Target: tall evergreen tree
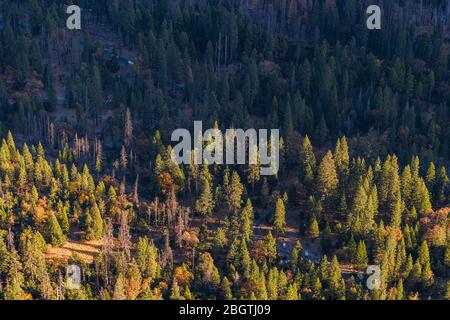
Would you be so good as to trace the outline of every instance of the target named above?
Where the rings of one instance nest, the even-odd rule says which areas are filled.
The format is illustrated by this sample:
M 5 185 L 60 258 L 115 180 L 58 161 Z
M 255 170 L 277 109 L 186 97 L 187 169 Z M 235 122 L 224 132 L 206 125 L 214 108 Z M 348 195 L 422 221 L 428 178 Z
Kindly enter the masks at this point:
M 285 206 L 283 201 L 280 197 L 276 202 L 276 206 L 274 216 L 274 229 L 275 233 L 280 234 L 280 235 L 284 233 L 286 225 L 286 213 Z
M 320 195 L 323 199 L 327 199 L 335 197 L 339 182 L 336 170 L 334 159 L 331 151 L 328 151 L 322 160 L 320 164 L 318 169 L 317 180 L 317 185 L 318 191 Z
M 56 217 L 54 213 L 52 211 L 47 219 L 46 225 L 46 229 L 48 238 L 48 240 L 51 244 L 55 246 L 59 246 L 63 245 L 66 241 L 66 237 L 64 235 Z
M 303 180 L 307 186 L 311 187 L 313 183 L 315 178 L 316 164 L 316 160 L 311 143 L 308 136 L 305 136 L 300 153 L 301 176 Z
M 367 267 L 368 261 L 367 250 L 364 241 L 361 240 L 358 245 L 355 259 L 355 263 L 358 269 L 364 269 Z

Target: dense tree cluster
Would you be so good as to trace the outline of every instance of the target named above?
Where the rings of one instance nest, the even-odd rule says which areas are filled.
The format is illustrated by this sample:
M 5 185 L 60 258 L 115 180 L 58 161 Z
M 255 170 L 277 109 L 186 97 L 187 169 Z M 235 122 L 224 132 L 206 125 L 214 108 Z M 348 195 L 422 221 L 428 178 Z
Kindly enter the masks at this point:
M 312 181 L 300 174 L 288 188 L 289 194 L 281 195 L 283 177 L 273 178 L 270 201 L 265 207 L 258 198 L 265 187 L 263 181 L 254 187 L 249 183 L 242 183 L 238 171 L 230 171 L 228 167 L 216 168 L 218 177 L 223 172 L 223 178 L 215 179 L 207 166 L 176 167 L 175 163 L 154 173 L 167 179 L 158 189 L 160 194 L 151 201 L 141 201 L 118 180 L 106 175 L 96 179 L 85 164 L 80 170 L 68 154 L 75 156 L 76 150 L 66 149 L 53 161 L 48 159 L 42 145 L 17 148 L 10 132 L 0 148 L 0 171 L 1 181 L 0 226 L 2 230 L 0 240 L 2 295 L 5 299 L 41 298 L 45 299 L 80 298 L 147 299 L 243 298 L 250 299 L 401 299 L 431 296 L 437 298 L 445 298 L 449 264 L 448 207 L 433 211 L 432 203 L 439 207 L 443 199 L 449 199 L 449 182 L 444 169 L 435 179 L 436 186 L 421 175 L 420 163 L 417 157 L 400 170 L 395 154 L 371 164 L 349 155 L 346 138 L 339 139 L 335 153 L 329 150 L 311 173 Z M 65 247 L 66 241 L 83 240 L 96 241 L 100 246 L 92 264 L 88 264 L 74 251 L 70 260 L 83 266 L 85 276 L 82 291 L 65 289 L 64 265 L 49 257 L 48 248 Z M 356 275 L 364 272 L 368 264 L 380 264 L 382 272 L 382 286 L 380 290 L 368 291 Z M 294 238 L 285 237 L 288 215 L 294 217 L 300 231 Z M 306 254 L 303 245 L 319 245 L 320 260 L 315 261 Z M 254 219 L 265 219 L 273 227 L 262 236 L 256 231 L 262 225 Z M 348 170 L 338 170 L 335 159 L 350 159 Z M 287 254 L 283 244 L 287 240 L 297 241 Z M 301 154 L 307 154 L 311 148 L 306 136 Z M 342 272 L 345 263 L 354 267 L 345 278 Z M 188 178 L 177 180 L 171 176 L 177 173 Z M 435 196 L 429 191 L 433 185 L 438 191 Z M 195 210 L 190 210 L 189 203 L 195 204 Z M 189 190 L 188 184 L 199 187 Z

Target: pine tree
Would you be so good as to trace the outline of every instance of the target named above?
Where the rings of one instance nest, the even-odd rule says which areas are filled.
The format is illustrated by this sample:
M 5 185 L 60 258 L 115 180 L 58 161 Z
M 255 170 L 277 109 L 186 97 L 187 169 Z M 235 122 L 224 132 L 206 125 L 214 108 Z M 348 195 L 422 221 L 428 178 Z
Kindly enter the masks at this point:
M 376 214 L 378 210 L 378 203 L 377 190 L 374 185 L 371 189 L 368 179 L 365 179 L 359 186 L 353 201 L 353 205 L 351 211 L 348 216 L 347 223 L 347 229 L 351 232 L 356 235 L 363 236 L 367 236 L 373 229 L 375 225 L 374 219 Z
M 22 272 L 22 265 L 19 259 L 19 256 L 14 248 L 12 248 L 7 260 L 8 265 L 6 281 L 6 286 L 4 289 L 4 300 L 27 300 L 32 297 L 24 291 L 24 276 Z
M 114 288 L 113 296 L 113 300 L 126 300 L 127 298 L 126 294 L 125 285 L 126 280 L 122 273 L 120 273 L 116 281 Z
M 319 226 L 317 221 L 316 218 L 313 218 L 310 224 L 309 229 L 309 236 L 313 239 L 318 239 L 319 237 Z
M 227 278 L 228 277 L 224 277 L 222 280 L 221 289 L 222 295 L 224 300 L 232 300 L 233 298 L 231 287 L 231 284 Z
M 161 271 L 161 267 L 158 260 L 158 251 L 156 247 L 151 243 L 147 237 L 143 237 L 138 239 L 137 246 L 137 262 L 141 271 L 148 277 L 154 279 L 159 277 Z
M 284 233 L 286 225 L 286 221 L 285 214 L 286 214 L 285 210 L 285 206 L 283 200 L 279 198 L 276 203 L 276 205 L 274 217 L 274 228 L 273 228 L 275 233 L 280 235 Z
M 416 206 L 412 206 L 412 207 L 408 216 L 408 222 L 413 222 L 417 221 L 418 216 L 417 211 L 415 207 Z
M 419 213 L 425 213 L 431 210 L 432 210 L 432 208 L 429 191 L 428 190 L 423 179 L 421 178 L 417 178 L 414 189 L 413 190 L 412 202 L 414 207 L 416 208 Z
M 402 173 L 401 180 L 401 193 L 402 197 L 405 201 L 406 205 L 409 206 L 411 205 L 412 196 L 413 192 L 412 187 L 413 187 L 412 182 L 412 176 L 411 172 L 410 167 L 408 164 L 404 169 Z
M 339 202 L 338 209 L 337 207 L 338 218 L 342 219 L 343 218 L 347 217 L 348 211 L 347 201 L 345 191 L 343 191 L 342 195 Z
M 380 196 L 380 200 L 381 204 L 388 208 L 392 208 L 393 203 L 395 203 L 401 196 L 401 184 L 399 174 L 399 169 L 396 155 L 388 156 L 384 164 L 383 163 L 381 183 L 379 192 Z M 412 176 L 413 182 L 416 173 L 416 169 L 412 167 Z M 416 163 L 415 166 L 419 166 Z
M 394 298 L 397 300 L 403 300 L 405 296 L 405 293 L 403 289 L 403 279 L 401 279 L 397 282 L 396 291 L 397 296 Z
M 299 300 L 297 285 L 294 283 L 288 286 L 286 295 L 285 300 Z
M 330 285 L 335 294 L 337 295 L 342 278 L 342 276 L 340 266 L 337 258 L 336 255 L 334 255 L 330 265 L 329 277 Z
M 187 300 L 193 300 L 193 296 L 188 285 L 186 285 L 184 291 L 184 299 Z
M 246 205 L 245 206 L 241 213 L 241 217 L 240 221 L 241 225 L 241 233 L 243 238 L 248 242 L 250 241 L 250 238 L 253 234 L 253 224 L 254 216 L 253 207 L 250 199 L 247 199 Z
M 357 268 L 361 270 L 365 269 L 367 267 L 368 261 L 367 250 L 365 244 L 365 242 L 361 240 L 358 245 L 356 254 L 355 259 L 355 263 Z
M 410 273 L 409 280 L 412 285 L 417 285 L 421 280 L 422 271 L 422 267 L 419 261 L 420 260 L 416 260 Z
M 322 284 L 320 278 L 317 276 L 315 276 L 313 281 L 312 288 L 312 295 L 313 299 L 318 300 L 320 300 L 322 295 Z
M 250 278 L 251 272 L 250 274 L 251 259 L 246 240 L 242 238 L 241 243 L 239 250 L 240 262 L 240 266 L 243 274 L 246 279 Z
M 430 260 L 429 249 L 426 240 L 424 240 L 421 245 L 419 249 L 418 258 L 418 260 L 422 268 L 421 278 L 423 283 L 427 286 L 430 286 L 433 282 L 433 277 L 434 277 L 433 273 L 431 269 Z
M 58 207 L 57 216 L 58 221 L 64 234 L 66 234 L 69 232 L 70 226 L 69 220 L 67 214 L 68 209 L 70 205 L 69 204 L 67 201 L 66 205 L 63 205 L 62 201 L 59 201 L 57 207 Z
M 390 222 L 391 227 L 396 228 L 400 227 L 400 226 L 402 219 L 402 213 L 404 209 L 404 206 L 402 202 L 400 197 L 398 197 L 391 205 L 391 224 Z
M 47 219 L 46 225 L 46 229 L 48 237 L 48 241 L 54 246 L 61 246 L 66 242 L 66 238 L 63 233 L 61 228 L 53 212 L 51 212 L 49 217 Z
M 276 267 L 272 267 L 269 272 L 268 277 L 267 286 L 268 298 L 271 300 L 277 300 L 278 298 L 278 284 L 279 272 L 277 268 Z
M 324 199 L 333 198 L 336 194 L 337 188 L 339 183 L 334 160 L 332 153 L 329 150 L 322 160 L 320 164 L 318 169 L 317 184 L 317 189 L 321 197 Z
M 282 270 L 281 270 L 279 274 L 278 281 L 278 292 L 279 298 L 285 300 L 286 298 L 287 289 L 288 285 L 288 281 L 286 273 Z
M 303 141 L 301 150 L 300 155 L 301 175 L 302 179 L 308 187 L 312 187 L 315 175 L 316 165 L 316 160 L 311 143 L 308 136 L 305 136 Z
M 228 240 L 224 228 L 220 227 L 216 230 L 216 234 L 214 238 L 213 244 L 213 248 L 216 250 L 221 250 L 225 248 L 228 242 Z
M 433 162 L 430 162 L 430 164 L 427 171 L 426 180 L 427 187 L 431 190 L 434 190 L 436 179 L 436 170 L 435 166 Z
M 300 263 L 302 248 L 302 244 L 297 240 L 295 245 L 291 252 L 291 256 L 290 259 L 291 265 L 294 271 L 294 273 L 297 267 Z
M 90 210 L 89 214 L 87 216 L 87 224 L 86 239 L 89 240 L 99 240 L 102 238 L 103 234 L 103 219 L 102 219 L 100 211 L 96 203 L 94 205 Z
M 230 183 L 225 187 L 224 185 L 226 203 L 229 209 L 232 213 L 236 213 L 241 207 L 242 201 L 242 195 L 244 191 L 244 187 L 241 183 L 239 175 L 235 170 L 232 175 Z
M 404 238 L 402 238 L 398 244 L 396 254 L 395 261 L 394 276 L 397 277 L 401 276 L 405 268 L 407 262 L 406 249 Z
M 271 231 L 269 231 L 265 238 L 265 248 L 266 256 L 268 259 L 270 264 L 271 263 L 277 258 L 277 244 L 276 240 L 272 235 Z
M 449 191 L 448 191 L 450 183 L 450 179 L 448 178 L 445 166 L 441 166 L 438 175 L 435 188 L 436 190 L 436 195 L 438 200 L 440 204 L 444 205 L 447 204 L 447 200 L 449 196 Z
M 347 141 L 345 136 L 338 140 L 336 144 L 334 156 L 336 165 L 336 167 L 339 177 L 340 181 L 342 178 L 342 181 L 346 181 L 349 175 L 349 157 Z
M 195 210 L 199 213 L 204 217 L 210 216 L 214 208 L 214 203 L 213 196 L 209 179 L 205 177 L 203 177 L 201 183 L 201 193 L 195 204 Z
M 409 254 L 405 267 L 405 273 L 404 271 L 405 277 L 409 277 L 410 274 L 413 269 L 414 266 L 413 263 L 412 255 L 410 254 Z
M 258 300 L 266 300 L 268 299 L 268 295 L 266 286 L 266 282 L 265 277 L 263 273 L 261 273 L 258 278 L 258 297 L 257 295 Z

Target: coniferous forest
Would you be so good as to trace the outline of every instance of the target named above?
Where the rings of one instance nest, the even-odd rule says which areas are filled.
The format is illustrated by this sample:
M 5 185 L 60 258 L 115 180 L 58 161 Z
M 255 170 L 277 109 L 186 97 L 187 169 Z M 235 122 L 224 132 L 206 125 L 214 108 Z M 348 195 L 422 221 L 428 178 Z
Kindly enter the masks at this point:
M 0 300 L 349 300 L 450 300 L 450 3 L 446 0 L 108 0 L 0 0 Z M 261 176 L 261 164 L 229 165 L 180 165 L 172 161 L 171 133 L 179 127 L 191 130 L 198 119 L 205 128 L 280 129 L 280 168 L 276 175 Z M 382 29 L 368 30 L 366 8 L 375 3 L 382 8 Z M 78 4 L 81 10 L 81 30 L 68 30 L 66 6 Z M 377 268 L 377 288 L 370 288 L 368 268 Z M 78 286 L 74 287 L 69 265 L 80 269 Z

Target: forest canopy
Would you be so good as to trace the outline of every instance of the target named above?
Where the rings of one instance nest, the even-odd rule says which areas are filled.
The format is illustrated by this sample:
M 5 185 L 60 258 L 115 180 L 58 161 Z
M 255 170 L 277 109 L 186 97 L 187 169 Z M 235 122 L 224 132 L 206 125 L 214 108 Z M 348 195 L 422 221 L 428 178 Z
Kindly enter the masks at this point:
M 85 0 L 73 1 L 33 0 L 2 0 L 0 9 L 0 300 L 54 299 L 151 300 L 241 300 L 391 300 L 450 299 L 450 181 L 448 175 L 450 153 L 450 4 L 446 1 L 269 0 L 181 1 Z M 280 166 L 276 175 L 262 176 L 260 158 L 255 164 L 178 164 L 172 161 L 172 132 L 180 127 L 192 132 L 194 121 L 203 121 L 205 127 L 220 129 L 279 129 Z M 366 7 L 378 1 L 383 13 L 382 30 L 366 29 Z M 66 29 L 66 7 L 74 3 L 82 8 L 81 31 Z M 373 290 L 366 285 L 368 266 L 379 266 L 379 287 Z M 67 266 L 77 266 L 82 274 L 78 288 L 68 286 Z

